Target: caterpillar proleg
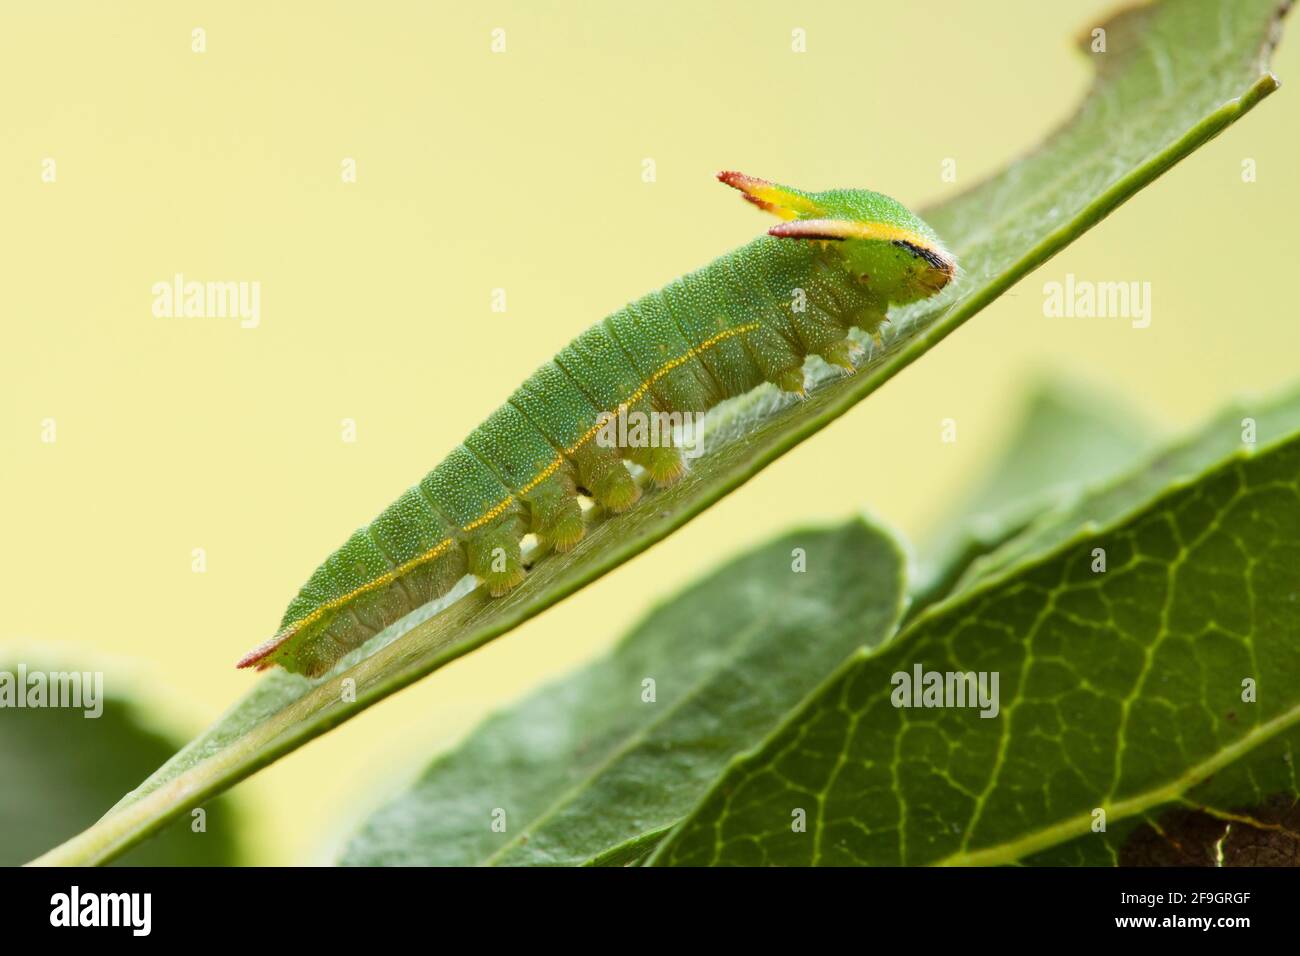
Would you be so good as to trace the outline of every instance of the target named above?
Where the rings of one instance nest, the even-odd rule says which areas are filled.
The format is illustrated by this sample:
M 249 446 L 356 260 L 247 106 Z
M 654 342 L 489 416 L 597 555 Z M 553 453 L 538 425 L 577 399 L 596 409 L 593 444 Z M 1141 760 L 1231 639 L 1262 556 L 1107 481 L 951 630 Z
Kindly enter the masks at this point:
M 313 677 L 397 619 L 447 593 L 467 572 L 477 577 L 493 596 L 502 596 L 525 578 L 519 542 L 533 532 L 542 547 L 565 552 L 586 533 L 579 492 L 614 514 L 630 508 L 643 493 L 625 463 L 639 464 L 660 487 L 678 480 L 685 467 L 682 451 L 670 441 L 631 440 L 612 447 L 601 435 L 645 436 L 644 420 L 672 413 L 700 414 L 767 381 L 802 395 L 804 359 L 811 353 L 852 372 L 855 346 L 847 333 L 853 326 L 875 336 L 890 307 L 934 296 L 954 278 L 957 263 L 930 227 L 894 199 L 866 190 L 801 191 L 729 171 L 717 178 L 740 191 L 746 200 L 784 220 L 762 236 L 614 312 L 582 333 L 528 379 L 432 471 L 322 563 L 290 604 L 274 637 L 239 660 L 238 667 L 275 665 Z

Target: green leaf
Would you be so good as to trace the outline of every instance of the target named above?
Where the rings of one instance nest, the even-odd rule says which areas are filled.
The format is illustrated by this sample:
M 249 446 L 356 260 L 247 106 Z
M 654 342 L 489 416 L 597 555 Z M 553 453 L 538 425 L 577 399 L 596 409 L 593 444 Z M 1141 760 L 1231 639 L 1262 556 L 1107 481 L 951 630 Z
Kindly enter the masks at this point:
M 1097 484 L 1128 468 L 1152 443 L 1148 426 L 1134 418 L 1133 412 L 1072 384 L 1043 380 L 1030 393 L 1018 422 L 997 461 L 979 483 L 938 522 L 935 537 L 922 549 L 918 584 L 913 589 L 912 617 L 948 593 L 971 564 L 1025 530 L 1044 510 L 1075 498 L 1085 487 Z
M 765 389 L 717 411 L 704 437 L 706 453 L 684 481 L 626 513 L 600 523 L 572 554 L 539 562 L 523 585 L 498 602 L 473 592 L 436 617 L 416 614 L 377 637 L 318 683 L 276 673 L 232 709 L 219 723 L 151 778 L 107 820 L 44 857 L 42 862 L 96 862 L 111 858 L 193 804 L 230 785 L 373 703 L 527 620 L 660 540 L 874 391 L 1027 274 L 1185 156 L 1232 124 L 1278 86 L 1265 66 L 1277 29 L 1277 0 L 1242 0 L 1227 7 L 1216 0 L 1187 0 L 1125 11 L 1109 24 L 1107 53 L 1092 56 L 1099 69 L 1093 89 L 1073 119 L 1036 150 L 980 186 L 923 214 L 958 256 L 963 272 L 941 296 L 897 313 L 885 342 L 851 378 L 823 377 L 804 403 L 785 404 Z
M 1298 856 L 1300 842 L 1281 825 L 1300 797 L 1294 766 L 1300 728 L 1300 435 L 1296 433 L 1256 455 L 1240 448 L 1199 478 L 1168 489 L 1154 502 L 1113 524 L 1078 534 L 1053 551 L 932 608 L 880 653 L 857 653 L 755 753 L 735 762 L 691 815 L 655 851 L 655 864 L 952 864 L 1160 862 L 1174 856 L 1190 834 L 1213 834 L 1197 851 L 1202 861 L 1227 848 L 1234 863 Z M 996 715 L 986 719 L 975 707 L 899 707 L 900 676 L 917 670 L 982 673 L 999 675 Z M 808 815 L 806 832 L 794 832 L 790 815 L 800 808 Z M 1254 682 L 1257 700 L 1244 700 L 1246 680 Z M 1237 828 L 1233 843 L 1223 843 L 1230 822 Z M 1097 549 L 1105 550 L 1105 569 L 1097 571 Z
M 1074 501 L 1038 517 L 1023 533 L 1010 539 L 997 548 L 973 561 L 957 587 L 959 591 L 1039 553 L 1046 552 L 1088 527 L 1109 523 L 1158 497 L 1169 485 L 1194 477 L 1235 450 L 1247 446 L 1242 436 L 1254 438 L 1250 445 L 1262 448 L 1288 438 L 1300 425 L 1300 391 L 1276 398 L 1240 399 L 1193 435 L 1148 457 L 1134 471 L 1094 489 Z
M 8 654 L 0 663 L 0 768 L 0 866 L 15 866 L 85 828 L 109 810 L 122 794 L 174 752 L 180 741 L 150 715 L 147 702 L 121 690 L 124 679 L 113 671 L 92 671 L 41 652 L 30 654 Z M 121 863 L 146 866 L 203 866 L 236 865 L 241 862 L 239 817 L 230 798 L 222 797 L 203 808 L 203 830 L 196 833 L 192 818 L 177 820 L 152 841 L 126 854 Z M 48 688 L 57 687 L 60 700 L 79 704 L 75 707 L 32 706 L 39 686 L 43 705 L 54 699 Z
M 839 528 L 796 531 L 734 560 L 653 610 L 607 657 L 543 689 L 480 726 L 457 750 L 437 759 L 411 789 L 378 811 L 349 842 L 342 862 L 359 865 L 528 865 L 623 864 L 641 855 L 696 802 L 732 756 L 762 740 L 788 711 L 856 647 L 877 645 L 892 635 L 904 605 L 904 557 L 889 534 L 857 519 Z M 493 812 L 504 814 L 505 833 L 492 830 Z

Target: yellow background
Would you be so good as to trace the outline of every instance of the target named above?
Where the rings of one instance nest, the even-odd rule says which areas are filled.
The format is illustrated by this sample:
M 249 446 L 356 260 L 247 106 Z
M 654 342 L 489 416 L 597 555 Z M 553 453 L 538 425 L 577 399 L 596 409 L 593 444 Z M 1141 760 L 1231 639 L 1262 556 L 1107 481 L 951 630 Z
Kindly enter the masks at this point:
M 1107 3 L 655 3 L 6 3 L 0 18 L 0 66 L 5 138 L 0 157 L 4 315 L 0 359 L 4 603 L 0 642 L 57 642 L 119 659 L 194 730 L 214 719 L 255 679 L 232 662 L 273 630 L 286 603 L 319 560 L 435 463 L 541 361 L 602 314 L 753 236 L 769 223 L 711 177 L 729 166 L 803 187 L 869 186 L 918 206 L 973 184 L 1034 144 L 1072 111 L 1091 75 L 1072 38 L 1110 10 Z M 262 862 L 321 862 L 360 816 L 489 710 L 605 648 L 651 603 L 735 551 L 799 522 L 839 518 L 864 505 L 918 539 L 1006 435 L 1024 387 L 1040 371 L 1076 373 L 1166 428 L 1188 427 L 1238 391 L 1278 388 L 1296 377 L 1295 230 L 1300 222 L 1300 105 L 1296 43 L 1285 41 L 1274 65 L 1284 89 L 996 303 L 885 389 L 668 540 L 569 601 L 283 760 L 241 787 Z M 1042 284 L 1070 272 L 1082 279 L 1152 282 L 1152 324 L 1044 318 Z M 261 327 L 243 330 L 232 320 L 154 318 L 151 287 L 179 272 L 192 279 L 261 282 Z M 940 443 L 942 418 L 958 419 L 957 444 Z M 191 548 L 207 549 L 208 573 L 191 573 Z M 508 313 L 489 311 L 494 287 L 507 289 Z M 489 52 L 491 28 L 506 29 L 506 53 Z M 44 418 L 57 419 L 57 443 L 40 442 Z M 957 160 L 957 183 L 940 181 L 942 159 Z M 807 53 L 790 51 L 794 27 L 807 30 Z M 1258 182 L 1240 181 L 1245 157 L 1258 161 Z M 356 158 L 358 182 L 340 181 L 344 158 Z M 357 420 L 358 441 L 341 441 L 342 418 Z M 191 52 L 193 28 L 206 30 L 207 52 Z M 57 182 L 41 182 L 43 159 L 57 161 Z M 642 182 L 642 159 L 655 159 L 657 182 Z

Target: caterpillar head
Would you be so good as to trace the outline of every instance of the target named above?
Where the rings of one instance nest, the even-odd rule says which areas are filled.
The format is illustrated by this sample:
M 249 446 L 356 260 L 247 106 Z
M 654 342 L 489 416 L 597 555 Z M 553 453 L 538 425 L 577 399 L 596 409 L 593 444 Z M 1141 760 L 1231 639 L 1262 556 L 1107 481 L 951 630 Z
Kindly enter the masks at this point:
M 741 191 L 746 200 L 786 221 L 770 228 L 769 235 L 783 239 L 823 242 L 851 275 L 876 290 L 891 303 L 904 304 L 933 296 L 949 284 L 956 274 L 956 259 L 946 250 L 933 230 L 903 205 L 885 195 L 865 190 L 831 190 L 814 194 L 733 172 L 720 172 L 717 179 Z

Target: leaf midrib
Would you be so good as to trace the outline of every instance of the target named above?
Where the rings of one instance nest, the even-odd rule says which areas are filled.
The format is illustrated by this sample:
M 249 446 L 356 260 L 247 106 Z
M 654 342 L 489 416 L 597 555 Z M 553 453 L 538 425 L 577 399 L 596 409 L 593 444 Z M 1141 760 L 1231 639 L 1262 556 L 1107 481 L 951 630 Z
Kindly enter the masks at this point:
M 1101 802 L 1099 809 L 1104 810 L 1107 824 L 1143 813 L 1150 809 L 1179 799 L 1190 789 L 1245 756 L 1258 747 L 1300 722 L 1300 702 L 1276 717 L 1257 726 L 1233 743 L 1228 745 L 1167 784 L 1112 803 Z M 1088 810 L 1014 840 L 1007 841 L 974 851 L 961 851 L 929 864 L 936 866 L 986 866 L 1012 863 L 1090 832 L 1094 810 Z

